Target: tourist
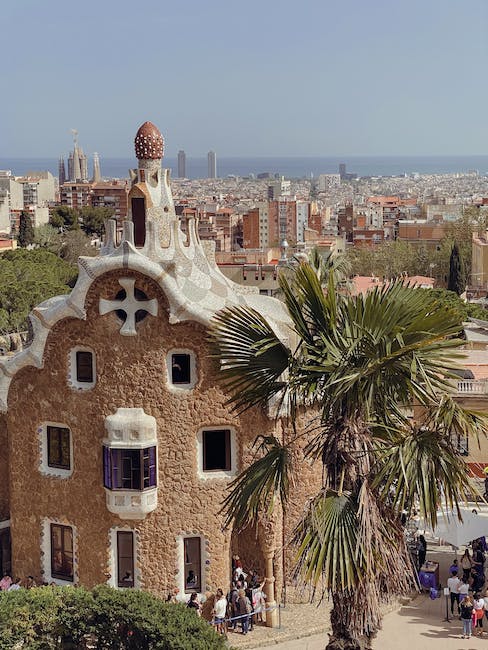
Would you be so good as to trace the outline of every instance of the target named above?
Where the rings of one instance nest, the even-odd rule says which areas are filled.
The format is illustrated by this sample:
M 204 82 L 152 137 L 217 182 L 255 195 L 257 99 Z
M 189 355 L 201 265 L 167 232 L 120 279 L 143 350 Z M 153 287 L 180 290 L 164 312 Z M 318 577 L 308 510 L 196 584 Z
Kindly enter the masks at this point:
M 37 585 L 35 580 L 33 576 L 29 575 L 26 580 L 26 588 L 29 589 L 35 588 Z
M 201 606 L 198 600 L 198 594 L 196 593 L 192 593 L 190 597 L 190 599 L 187 604 L 187 608 L 194 609 L 198 616 L 201 616 Z
M 456 603 L 457 611 L 458 616 L 460 612 L 459 599 L 460 597 L 459 592 L 459 587 L 461 586 L 461 582 L 457 574 L 457 570 L 453 570 L 451 577 L 447 581 L 447 587 L 449 588 L 450 598 L 450 604 L 451 614 L 454 615 L 454 603 Z
M 453 561 L 453 562 L 449 568 L 449 574 L 453 574 L 454 572 L 455 571 L 459 573 L 459 570 L 458 561 L 456 557 Z
M 232 583 L 230 591 L 228 595 L 229 611 L 231 620 L 230 622 L 229 629 L 234 630 L 237 628 L 237 624 L 238 620 L 236 617 L 238 616 L 237 608 L 238 592 L 238 588 L 235 583 Z
M 240 589 L 238 593 L 237 606 L 238 615 L 239 615 L 241 623 L 241 630 L 244 635 L 248 633 L 249 625 L 249 615 L 251 612 L 251 604 L 249 600 L 246 596 L 244 589 Z
M 473 581 L 472 588 L 474 592 L 481 590 L 484 584 L 485 580 L 484 573 L 485 557 L 480 544 L 477 539 L 473 544 L 473 550 L 472 563 L 473 567 L 472 571 Z
M 474 606 L 475 629 L 474 633 L 481 638 L 483 634 L 483 626 L 484 608 L 485 602 L 479 593 L 476 593 L 474 597 L 473 608 Z
M 265 605 L 265 600 L 266 596 L 263 592 L 265 582 L 265 578 L 262 583 L 253 589 L 252 590 L 252 603 L 255 620 L 257 622 L 263 622 L 263 613 Z
M 467 547 L 461 559 L 461 567 L 463 571 L 463 578 L 468 582 L 472 567 L 472 562 L 470 553 Z
M 21 589 L 21 583 L 22 579 L 20 578 L 18 578 L 9 586 L 8 591 L 13 591 Z
M 472 619 L 474 604 L 471 596 L 468 594 L 461 604 L 461 618 L 463 625 L 463 631 L 462 638 L 470 638 L 472 631 Z
M 458 591 L 459 591 L 459 603 L 461 604 L 465 598 L 469 593 L 470 588 L 469 581 L 469 575 L 466 579 L 463 575 Z
M 227 600 L 224 595 L 222 589 L 218 588 L 217 592 L 213 610 L 215 624 L 217 633 L 224 635 L 225 633 L 225 621 L 227 606 Z
M 6 591 L 8 590 L 12 583 L 12 578 L 7 574 L 6 573 L 0 581 L 0 590 L 2 591 Z
M 419 571 L 424 564 L 426 559 L 427 545 L 424 535 L 420 534 L 418 540 L 417 545 L 418 557 Z

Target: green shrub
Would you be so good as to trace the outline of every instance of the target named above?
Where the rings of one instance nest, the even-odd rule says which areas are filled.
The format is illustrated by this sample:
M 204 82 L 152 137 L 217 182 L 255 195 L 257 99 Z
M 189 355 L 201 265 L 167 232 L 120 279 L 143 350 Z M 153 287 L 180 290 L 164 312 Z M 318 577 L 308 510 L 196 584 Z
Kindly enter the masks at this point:
M 0 594 L 0 650 L 11 650 L 16 647 L 43 650 L 63 648 L 63 643 L 69 641 L 76 647 L 83 648 L 85 634 L 91 634 L 97 639 L 96 647 L 101 650 L 219 650 L 226 647 L 224 640 L 215 633 L 211 626 L 184 605 L 165 603 L 149 593 L 137 590 L 118 590 L 105 586 L 99 586 L 89 592 L 83 588 L 63 587 L 45 587 L 28 590 L 19 590 Z

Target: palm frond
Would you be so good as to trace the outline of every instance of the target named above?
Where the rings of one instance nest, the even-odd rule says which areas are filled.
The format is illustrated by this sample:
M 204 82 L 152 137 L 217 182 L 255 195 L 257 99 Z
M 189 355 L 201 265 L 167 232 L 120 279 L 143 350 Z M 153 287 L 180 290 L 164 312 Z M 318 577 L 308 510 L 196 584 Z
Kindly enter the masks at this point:
M 357 586 L 359 576 L 364 565 L 364 550 L 358 546 L 359 529 L 356 504 L 350 493 L 329 490 L 321 493 L 310 502 L 306 513 L 294 531 L 293 542 L 297 547 L 295 575 L 299 580 L 312 585 L 316 588 L 322 585 L 323 590 L 337 590 L 352 589 Z
M 259 514 L 265 512 L 269 514 L 273 511 L 277 498 L 285 511 L 288 499 L 292 470 L 292 459 L 289 447 L 282 445 L 274 436 L 260 437 L 254 442 L 257 447 L 256 454 L 263 454 L 241 473 L 229 486 L 229 493 L 224 499 L 221 511 L 225 516 L 225 527 L 232 525 L 238 530 L 258 521 Z
M 428 428 L 424 426 L 413 426 L 407 429 L 400 430 L 380 428 L 375 433 L 376 448 L 378 460 L 373 485 L 379 492 L 385 501 L 391 500 L 398 510 L 405 509 L 409 510 L 417 498 L 421 514 L 434 528 L 437 520 L 437 508 L 444 502 L 449 509 L 455 509 L 459 512 L 459 501 L 466 501 L 471 488 L 465 462 L 454 448 L 446 431 L 440 428 Z
M 231 307 L 218 312 L 214 318 L 213 324 L 209 332 L 209 338 L 213 357 L 220 361 L 220 378 L 223 385 L 231 394 L 229 401 L 233 403 L 234 410 L 243 411 L 253 406 L 267 404 L 271 397 L 284 392 L 287 383 L 281 378 L 288 366 L 290 351 L 279 338 L 264 317 L 250 307 Z

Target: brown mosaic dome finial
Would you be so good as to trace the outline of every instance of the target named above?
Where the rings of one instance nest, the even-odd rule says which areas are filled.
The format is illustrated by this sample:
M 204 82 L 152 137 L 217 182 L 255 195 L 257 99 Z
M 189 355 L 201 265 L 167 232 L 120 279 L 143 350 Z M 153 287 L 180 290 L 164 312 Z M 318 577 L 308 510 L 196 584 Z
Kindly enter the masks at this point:
M 160 131 L 152 122 L 146 121 L 138 130 L 135 139 L 135 152 L 137 159 L 162 159 L 164 151 L 164 141 Z

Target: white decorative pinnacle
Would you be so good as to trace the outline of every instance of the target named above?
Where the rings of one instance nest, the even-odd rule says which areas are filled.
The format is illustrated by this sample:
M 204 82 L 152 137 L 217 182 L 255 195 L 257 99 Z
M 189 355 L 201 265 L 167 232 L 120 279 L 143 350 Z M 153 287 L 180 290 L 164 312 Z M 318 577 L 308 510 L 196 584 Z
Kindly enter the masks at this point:
M 126 314 L 126 319 L 120 330 L 120 334 L 126 336 L 136 336 L 135 320 L 136 312 L 141 310 L 145 311 L 154 316 L 157 316 L 158 310 L 158 304 L 156 299 L 144 300 L 137 300 L 134 293 L 135 278 L 120 278 L 119 283 L 125 291 L 126 297 L 122 300 L 107 300 L 100 297 L 99 306 L 99 311 L 102 316 L 112 311 L 123 310 Z

